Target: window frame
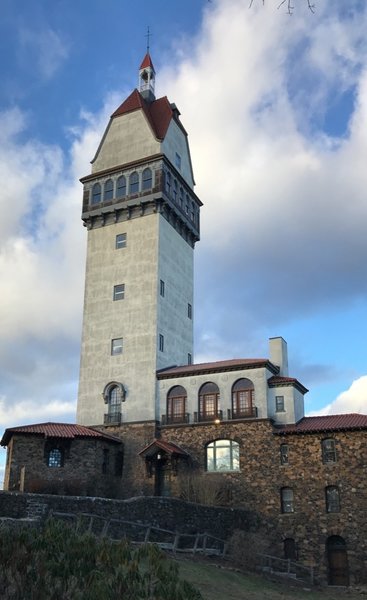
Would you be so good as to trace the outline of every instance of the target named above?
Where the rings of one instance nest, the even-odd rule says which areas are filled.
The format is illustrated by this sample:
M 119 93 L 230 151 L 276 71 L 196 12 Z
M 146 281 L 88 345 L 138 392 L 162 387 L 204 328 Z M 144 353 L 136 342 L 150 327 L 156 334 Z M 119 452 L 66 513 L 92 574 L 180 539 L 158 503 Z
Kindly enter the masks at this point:
M 222 438 L 211 441 L 205 446 L 206 467 L 206 472 L 211 473 L 236 472 L 240 471 L 240 448 L 239 443 L 234 440 L 227 438 Z M 224 462 L 224 467 L 219 465 L 222 460 L 226 461 L 228 459 L 227 466 Z M 225 454 L 219 451 L 228 449 L 228 455 L 226 458 Z M 209 451 L 212 455 L 209 459 Z M 208 463 L 211 459 L 212 464 Z
M 143 170 L 142 175 L 142 191 L 146 191 L 152 189 L 153 185 L 153 176 L 152 169 L 148 167 Z M 149 177 L 147 177 L 147 174 L 149 174 Z
M 159 350 L 160 352 L 164 352 L 164 335 L 160 333 L 159 336 Z
M 186 413 L 187 403 L 187 391 L 183 386 L 177 385 L 171 388 L 167 394 L 166 403 L 166 407 L 167 423 L 180 423 L 184 422 Z
M 49 449 L 47 453 L 47 466 L 50 468 L 62 468 L 64 465 L 64 454 L 63 450 L 56 446 L 54 446 Z M 57 454 L 57 460 L 56 457 L 56 452 Z
M 122 234 L 117 234 L 115 240 L 115 249 L 119 249 L 126 248 L 127 244 L 127 234 L 125 233 L 120 233 Z
M 187 315 L 190 320 L 192 320 L 192 306 L 189 302 L 188 304 L 187 311 Z
M 247 378 L 240 378 L 233 383 L 231 390 L 231 395 L 232 403 L 231 407 L 232 411 L 232 418 L 243 418 L 256 416 L 256 410 L 254 401 L 255 399 L 255 391 L 253 382 Z
M 327 513 L 339 513 L 341 509 L 340 504 L 340 491 L 338 486 L 335 485 L 325 486 L 325 505 Z
M 160 295 L 161 297 L 165 297 L 165 284 L 164 280 L 160 279 Z
M 139 187 L 140 189 L 139 182 L 139 174 L 136 170 L 129 175 L 129 195 L 131 194 L 135 194 L 139 193 Z
M 118 356 L 122 354 L 123 354 L 123 338 L 121 337 L 119 338 L 115 338 L 111 339 L 111 356 Z
M 121 199 L 127 196 L 127 183 L 125 175 L 121 175 L 117 180 L 116 185 L 116 199 Z M 119 184 L 122 180 L 124 183 L 124 185 Z M 123 194 L 120 190 L 124 190 Z
M 219 417 L 219 413 L 220 393 L 219 387 L 213 382 L 209 381 L 202 385 L 199 391 L 199 421 L 214 420 Z M 213 388 L 212 390 L 209 388 Z
M 113 301 L 120 301 L 125 299 L 125 284 L 118 284 L 114 286 L 113 291 Z
M 276 395 L 275 398 L 275 412 L 278 413 L 285 412 L 285 406 L 284 395 Z
M 279 450 L 280 452 L 280 464 L 284 466 L 289 464 L 289 445 L 285 443 L 282 443 L 280 446 Z
M 325 438 L 321 440 L 322 460 L 323 464 L 333 464 L 337 462 L 336 443 L 335 438 Z M 327 447 L 329 444 L 333 448 Z
M 109 177 L 104 184 L 103 189 L 103 201 L 109 201 L 113 199 L 114 195 L 114 184 L 113 180 Z M 108 183 L 109 187 L 107 189 L 107 185 Z
M 101 202 L 102 198 L 102 188 L 101 183 L 97 182 L 92 186 L 91 195 L 91 204 L 93 205 L 98 204 Z
M 294 495 L 293 488 L 289 487 L 286 486 L 281 488 L 280 492 L 281 506 L 281 510 L 282 514 L 291 514 L 295 512 L 294 509 Z

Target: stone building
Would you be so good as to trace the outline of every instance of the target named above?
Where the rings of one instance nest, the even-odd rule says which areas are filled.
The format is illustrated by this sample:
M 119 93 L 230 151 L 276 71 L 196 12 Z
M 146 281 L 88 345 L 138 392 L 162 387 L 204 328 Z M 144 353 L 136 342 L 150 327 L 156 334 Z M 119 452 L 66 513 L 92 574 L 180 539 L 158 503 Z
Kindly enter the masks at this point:
M 232 359 L 193 365 L 193 256 L 195 243 L 199 240 L 201 202 L 194 192 L 194 179 L 187 136 L 177 107 L 165 98 L 154 98 L 155 69 L 148 53 L 139 68 L 139 85 L 112 115 L 92 163 L 92 173 L 80 179 L 83 185 L 82 219 L 88 231 L 86 276 L 77 425 L 45 424 L 7 429 L 1 443 L 9 448 L 4 489 L 86 494 L 120 498 L 145 495 L 174 495 L 190 500 L 245 508 L 258 514 L 258 523 L 273 553 L 317 567 L 329 583 L 342 585 L 367 579 L 366 511 L 367 505 L 367 455 L 366 442 L 367 416 L 353 414 L 322 417 L 304 417 L 305 387 L 288 373 L 287 343 L 280 337 L 269 339 L 269 357 Z

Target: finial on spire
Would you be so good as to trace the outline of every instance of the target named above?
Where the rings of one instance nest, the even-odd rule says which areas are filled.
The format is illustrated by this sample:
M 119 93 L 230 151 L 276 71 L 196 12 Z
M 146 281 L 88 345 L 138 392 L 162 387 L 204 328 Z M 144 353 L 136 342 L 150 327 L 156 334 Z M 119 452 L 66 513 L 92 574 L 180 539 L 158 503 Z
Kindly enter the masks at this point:
M 147 26 L 147 34 L 146 32 L 145 36 L 147 39 L 147 54 L 151 53 L 150 52 L 150 39 L 151 35 L 150 28 L 151 27 Z

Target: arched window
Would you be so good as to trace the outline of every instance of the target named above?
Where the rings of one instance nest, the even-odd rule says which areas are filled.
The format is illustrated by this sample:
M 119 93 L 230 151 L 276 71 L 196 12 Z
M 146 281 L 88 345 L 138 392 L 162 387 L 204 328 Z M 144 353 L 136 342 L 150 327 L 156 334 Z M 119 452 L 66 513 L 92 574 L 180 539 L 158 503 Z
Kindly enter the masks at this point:
M 139 176 L 137 172 L 134 172 L 130 175 L 129 180 L 129 194 L 138 193 L 139 191 Z
M 51 448 L 48 453 L 47 462 L 47 466 L 55 468 L 59 468 L 63 466 L 63 452 L 58 448 Z
M 327 439 L 322 440 L 321 444 L 322 448 L 322 459 L 323 463 L 333 463 L 337 461 L 336 455 L 335 440 L 331 438 Z
M 182 423 L 187 422 L 186 407 L 187 392 L 183 386 L 175 386 L 167 393 L 167 415 L 166 419 L 167 423 Z
M 92 204 L 96 204 L 101 202 L 101 185 L 98 183 L 97 183 L 93 185 L 92 192 Z
M 142 190 L 147 190 L 152 188 L 152 172 L 150 168 L 145 168 L 142 174 Z
M 294 512 L 294 508 L 293 489 L 288 487 L 285 487 L 281 489 L 281 512 L 284 513 L 292 513 Z
M 333 513 L 340 512 L 340 499 L 339 490 L 337 486 L 329 486 L 325 488 L 326 510 L 327 513 Z
M 116 196 L 118 199 L 122 198 L 126 196 L 126 180 L 125 176 L 121 175 L 117 180 L 117 191 Z
M 114 185 L 112 179 L 109 179 L 105 182 L 104 187 L 104 193 L 103 200 L 105 201 L 112 200 L 113 198 Z
M 225 439 L 220 439 L 209 443 L 206 447 L 206 465 L 207 471 L 236 471 L 240 469 L 239 460 L 239 444 L 233 440 Z
M 165 185 L 166 191 L 168 196 L 170 196 L 171 192 L 171 173 L 167 171 L 165 181 Z
M 202 386 L 199 392 L 199 421 L 209 421 L 219 419 L 221 419 L 221 415 L 219 409 L 219 401 L 220 397 L 219 390 L 218 386 L 212 382 L 208 382 Z
M 125 391 L 121 383 L 112 382 L 107 385 L 104 390 L 103 395 L 105 403 L 107 404 L 108 410 L 107 414 L 105 414 L 104 419 L 104 424 L 117 424 L 121 423 L 121 405 L 125 398 Z
M 232 419 L 243 418 L 256 417 L 256 408 L 254 405 L 254 385 L 249 379 L 243 378 L 236 381 L 232 387 Z

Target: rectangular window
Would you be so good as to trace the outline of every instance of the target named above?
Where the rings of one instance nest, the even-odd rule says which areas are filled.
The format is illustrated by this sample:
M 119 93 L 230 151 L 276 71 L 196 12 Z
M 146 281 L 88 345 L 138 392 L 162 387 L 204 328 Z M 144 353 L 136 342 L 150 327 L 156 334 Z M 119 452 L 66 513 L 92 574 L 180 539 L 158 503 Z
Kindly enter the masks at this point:
M 287 465 L 289 461 L 288 458 L 288 445 L 286 444 L 282 444 L 280 447 L 280 459 L 281 465 Z
M 282 513 L 290 513 L 294 512 L 293 491 L 291 488 L 282 488 L 281 491 L 281 509 Z
M 192 357 L 191 353 L 188 353 L 188 365 L 191 365 L 192 363 Z
M 121 284 L 114 286 L 113 296 L 113 300 L 116 301 L 124 299 L 125 289 L 125 284 Z
M 176 151 L 175 156 L 175 165 L 178 170 L 182 169 L 181 168 L 181 158 L 180 156 Z
M 276 412 L 285 412 L 284 403 L 284 396 L 276 396 L 275 400 L 276 408 Z
M 160 280 L 160 294 L 163 298 L 165 295 L 165 282 L 162 280 Z
M 123 348 L 123 338 L 115 338 L 117 339 L 112 339 L 111 344 L 111 355 L 117 355 L 122 354 Z
M 188 307 L 188 312 L 187 312 L 189 320 L 190 319 L 192 319 L 192 306 L 189 302 Z
M 159 349 L 162 353 L 164 350 L 164 336 L 161 334 L 159 334 Z
M 115 248 L 118 249 L 125 248 L 126 246 L 126 237 L 127 237 L 126 233 L 122 233 L 117 235 L 116 236 Z

